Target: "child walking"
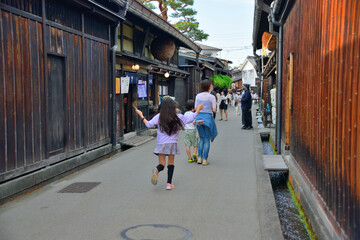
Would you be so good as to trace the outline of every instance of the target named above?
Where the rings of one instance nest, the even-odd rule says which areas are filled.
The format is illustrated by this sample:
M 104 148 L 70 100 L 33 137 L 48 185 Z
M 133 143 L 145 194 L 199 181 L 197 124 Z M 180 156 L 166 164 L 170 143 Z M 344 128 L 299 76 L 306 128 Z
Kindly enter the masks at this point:
M 188 158 L 188 163 L 197 162 L 198 141 L 196 136 L 197 134 L 196 125 L 195 127 L 194 121 L 193 123 L 189 123 L 185 125 L 184 130 L 185 128 L 185 134 L 184 141 Z M 185 116 L 189 116 L 193 115 L 194 109 L 194 104 L 195 104 L 193 100 L 188 100 L 186 103 L 186 110 L 187 110 L 184 115 Z M 191 156 L 191 147 L 194 147 L 194 152 Z
M 168 177 L 166 187 L 167 190 L 170 190 L 174 188 L 174 185 L 172 185 L 172 179 L 174 171 L 174 161 L 175 155 L 181 154 L 180 153 L 177 145 L 179 132 L 185 124 L 192 123 L 195 119 L 199 112 L 199 111 L 203 109 L 203 105 L 199 105 L 194 114 L 187 116 L 176 113 L 176 103 L 170 98 L 164 98 L 159 107 L 159 113 L 157 114 L 149 121 L 144 118 L 143 114 L 139 109 L 135 109 L 136 113 L 141 117 L 144 124 L 149 128 L 156 126 L 158 127 L 157 132 L 157 145 L 153 153 L 158 156 L 159 160 L 158 166 L 153 169 L 151 180 L 152 184 L 156 185 L 158 180 L 158 173 L 165 169 L 166 160 L 166 156 L 168 156 Z

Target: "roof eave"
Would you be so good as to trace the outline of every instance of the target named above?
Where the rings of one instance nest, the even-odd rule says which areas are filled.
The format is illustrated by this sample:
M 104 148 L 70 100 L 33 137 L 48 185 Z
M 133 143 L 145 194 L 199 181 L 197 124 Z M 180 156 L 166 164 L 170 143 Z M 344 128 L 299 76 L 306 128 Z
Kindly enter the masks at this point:
M 145 21 L 151 24 L 155 27 L 167 33 L 178 40 L 184 47 L 191 49 L 197 53 L 200 53 L 202 49 L 194 42 L 176 29 L 175 27 L 165 20 L 158 15 L 139 1 L 137 0 L 129 0 L 129 7 L 128 12 L 129 12 L 139 17 Z
M 271 11 L 269 6 L 262 1 L 264 0 L 256 0 L 255 3 L 254 13 L 253 36 L 253 51 L 255 54 L 256 50 L 257 50 L 261 48 L 261 46 L 259 47 L 257 43 L 258 43 L 258 38 L 261 37 L 259 32 L 261 23 L 262 14 L 266 13 L 269 14 L 270 12 Z

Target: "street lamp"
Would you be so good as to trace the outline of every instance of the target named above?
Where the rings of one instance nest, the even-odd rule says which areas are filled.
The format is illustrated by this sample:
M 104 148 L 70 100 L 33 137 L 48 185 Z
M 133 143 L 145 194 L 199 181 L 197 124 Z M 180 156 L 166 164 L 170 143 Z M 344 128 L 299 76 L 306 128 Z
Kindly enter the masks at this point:
M 168 78 L 170 75 L 167 71 L 164 75 L 165 78 Z
M 139 70 L 140 66 L 137 64 L 133 65 L 132 64 L 132 69 L 135 70 Z

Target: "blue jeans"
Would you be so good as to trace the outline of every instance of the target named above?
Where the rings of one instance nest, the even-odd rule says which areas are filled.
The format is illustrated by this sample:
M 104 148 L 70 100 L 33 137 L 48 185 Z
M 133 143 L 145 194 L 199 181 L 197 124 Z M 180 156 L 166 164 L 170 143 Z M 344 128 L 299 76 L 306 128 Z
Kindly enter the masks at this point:
M 207 161 L 210 148 L 210 139 L 211 135 L 210 128 L 204 125 L 202 125 L 198 127 L 200 139 L 198 149 L 198 157 L 202 157 L 205 161 L 206 159 Z

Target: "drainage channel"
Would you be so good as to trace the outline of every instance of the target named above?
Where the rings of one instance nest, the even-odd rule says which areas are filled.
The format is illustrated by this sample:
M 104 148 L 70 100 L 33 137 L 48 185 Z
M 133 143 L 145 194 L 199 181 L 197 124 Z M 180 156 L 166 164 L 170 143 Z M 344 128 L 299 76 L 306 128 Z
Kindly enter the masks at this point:
M 299 211 L 294 202 L 290 191 L 287 185 L 287 180 L 288 178 L 287 173 L 279 172 L 269 172 L 269 174 L 273 190 L 275 200 L 280 220 L 282 232 L 285 240 L 310 240 L 312 239 L 309 234 L 304 221 L 302 219 Z M 262 138 L 262 142 L 265 155 L 274 155 L 273 147 L 267 138 Z

